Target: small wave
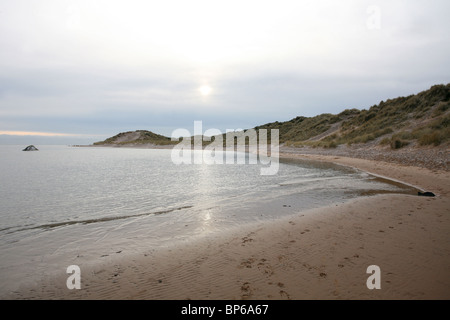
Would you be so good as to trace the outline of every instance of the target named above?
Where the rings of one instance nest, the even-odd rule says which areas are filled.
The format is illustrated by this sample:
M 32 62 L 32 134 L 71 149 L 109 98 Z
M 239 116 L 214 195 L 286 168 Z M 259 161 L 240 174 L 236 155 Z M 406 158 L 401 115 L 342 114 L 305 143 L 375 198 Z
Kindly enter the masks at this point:
M 18 228 L 18 226 L 9 226 L 11 227 L 0 228 L 0 232 L 1 232 L 13 229 Z M 24 227 L 32 226 L 32 224 L 29 224 L 21 226 L 23 230 Z
M 19 229 L 12 231 L 8 232 L 9 234 L 21 231 L 39 229 L 51 229 L 59 227 L 68 226 L 77 224 L 81 224 L 85 225 L 88 224 L 105 222 L 124 219 L 153 215 L 159 215 L 169 213 L 180 210 L 192 208 L 194 206 L 184 206 L 176 208 L 159 211 L 143 213 L 139 214 L 119 216 L 109 217 L 104 217 L 95 219 L 77 220 L 58 222 L 29 227 L 23 227 Z M 5 228 L 0 231 L 9 230 L 18 227 L 8 227 L 10 228 Z
M 336 177 L 319 177 L 311 179 L 302 179 L 298 180 L 286 181 L 278 184 L 281 186 L 292 186 L 306 184 L 310 183 L 308 184 L 324 181 L 334 180 L 343 179 L 347 177 L 338 176 L 334 176 Z
M 7 228 L 2 228 L 1 227 L 0 232 L 12 229 L 15 227 L 5 227 Z

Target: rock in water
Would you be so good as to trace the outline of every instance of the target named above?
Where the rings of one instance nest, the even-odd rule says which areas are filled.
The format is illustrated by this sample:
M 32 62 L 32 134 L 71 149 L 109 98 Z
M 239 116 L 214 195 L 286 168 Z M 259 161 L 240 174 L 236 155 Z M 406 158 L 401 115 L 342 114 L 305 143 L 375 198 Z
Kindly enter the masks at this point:
M 419 190 L 418 195 L 419 196 L 424 196 L 431 197 L 435 197 L 435 194 L 431 192 L 420 192 Z
M 24 149 L 21 151 L 38 151 L 38 150 L 34 145 L 30 145 L 28 146 Z

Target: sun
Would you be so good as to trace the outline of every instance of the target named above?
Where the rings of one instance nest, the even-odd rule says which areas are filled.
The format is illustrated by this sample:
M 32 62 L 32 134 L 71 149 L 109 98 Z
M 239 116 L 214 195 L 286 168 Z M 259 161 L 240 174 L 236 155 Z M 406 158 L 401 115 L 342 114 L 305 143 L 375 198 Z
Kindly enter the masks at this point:
M 210 94 L 212 90 L 212 88 L 208 85 L 204 85 L 200 87 L 199 90 L 201 94 L 201 95 L 206 96 Z

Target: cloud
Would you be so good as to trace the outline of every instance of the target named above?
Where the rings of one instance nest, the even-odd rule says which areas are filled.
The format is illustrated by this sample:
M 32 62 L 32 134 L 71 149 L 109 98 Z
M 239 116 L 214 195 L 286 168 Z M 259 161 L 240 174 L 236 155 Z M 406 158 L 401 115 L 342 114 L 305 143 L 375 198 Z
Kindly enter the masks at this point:
M 203 0 L 181 1 L 96 1 L 38 0 L 0 1 L 0 129 L 6 131 L 60 132 L 89 134 L 112 133 L 125 129 L 158 129 L 170 136 L 170 129 L 191 125 L 193 120 L 203 120 L 221 129 L 250 126 L 277 120 L 287 120 L 299 115 L 311 116 L 324 112 L 336 113 L 347 107 L 367 108 L 381 100 L 419 92 L 437 83 L 448 83 L 450 71 L 450 41 L 447 33 L 450 27 L 447 17 L 450 3 L 445 0 L 385 1 L 333 0 L 297 1 L 292 0 L 268 1 L 209 1 Z M 371 5 L 379 9 L 379 28 L 368 28 L 367 23 L 374 11 L 367 10 Z M 198 88 L 203 85 L 211 86 L 213 92 L 207 97 L 199 95 Z
M 74 134 L 60 133 L 40 132 L 34 132 L 16 131 L 0 131 L 0 135 L 4 135 L 21 136 L 34 136 L 53 137 L 58 137 L 77 136 L 84 136 L 81 134 Z

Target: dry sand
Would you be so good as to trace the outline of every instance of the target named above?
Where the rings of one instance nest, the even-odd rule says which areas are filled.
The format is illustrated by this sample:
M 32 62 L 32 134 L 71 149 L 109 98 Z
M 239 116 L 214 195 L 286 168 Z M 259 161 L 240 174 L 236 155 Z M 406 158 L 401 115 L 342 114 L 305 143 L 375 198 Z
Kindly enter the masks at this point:
M 359 199 L 325 208 L 311 210 L 273 222 L 248 225 L 220 234 L 197 239 L 187 244 L 147 252 L 137 256 L 122 257 L 90 267 L 81 267 L 81 290 L 67 290 L 66 285 L 67 274 L 47 280 L 33 289 L 25 288 L 9 297 L 15 299 L 257 299 L 450 299 L 450 176 L 448 172 L 375 161 L 329 156 L 289 154 L 289 157 L 298 157 L 339 163 L 404 182 L 438 194 L 434 198 L 404 195 L 380 195 Z M 365 284 L 369 275 L 366 271 L 369 265 L 378 265 L 381 270 L 381 289 L 369 290 Z

